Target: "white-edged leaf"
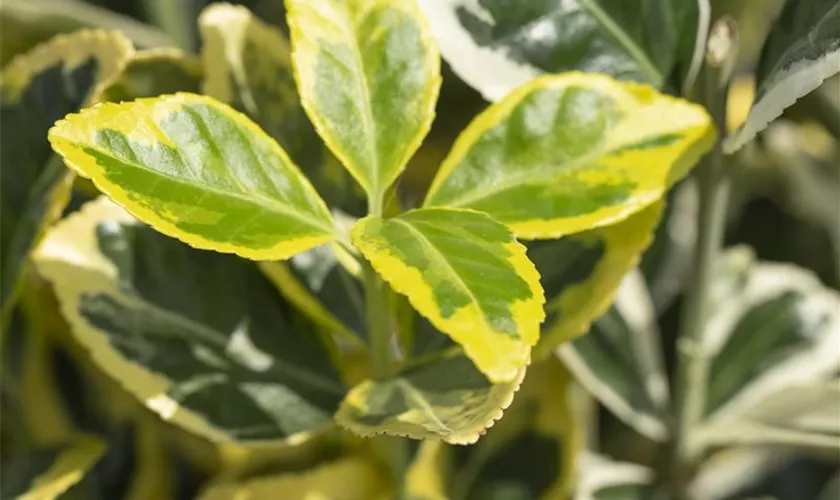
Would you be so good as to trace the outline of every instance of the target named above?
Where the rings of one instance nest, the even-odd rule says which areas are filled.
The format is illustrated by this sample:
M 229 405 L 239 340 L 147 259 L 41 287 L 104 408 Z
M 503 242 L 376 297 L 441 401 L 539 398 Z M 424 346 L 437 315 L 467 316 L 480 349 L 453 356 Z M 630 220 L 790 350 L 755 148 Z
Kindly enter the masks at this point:
M 659 332 L 652 303 L 640 272 L 634 271 L 626 276 L 619 287 L 613 307 L 592 324 L 589 333 L 559 347 L 557 353 L 583 386 L 619 418 L 645 436 L 660 441 L 667 437 L 667 429 L 664 420 L 664 412 L 668 399 L 668 390 L 659 343 Z
M 786 5 L 769 34 L 762 51 L 757 74 L 757 89 L 754 102 L 745 124 L 724 142 L 724 152 L 732 154 L 753 138 L 797 100 L 820 86 L 824 80 L 840 71 L 840 4 L 835 0 L 790 0 Z

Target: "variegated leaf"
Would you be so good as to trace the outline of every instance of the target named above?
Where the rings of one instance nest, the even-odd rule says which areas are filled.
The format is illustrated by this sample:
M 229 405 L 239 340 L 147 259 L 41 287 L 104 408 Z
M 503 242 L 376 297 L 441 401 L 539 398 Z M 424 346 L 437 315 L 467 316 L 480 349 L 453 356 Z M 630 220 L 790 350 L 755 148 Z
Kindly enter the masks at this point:
M 4 0 L 0 5 L 0 21 L 2 25 L 0 32 L 0 44 L 3 48 L 0 58 L 0 65 L 5 66 L 11 59 L 60 34 L 68 34 L 81 29 L 106 29 L 119 31 L 140 48 L 174 47 L 174 42 L 165 32 L 150 25 L 83 0 Z
M 557 353 L 581 385 L 619 418 L 643 435 L 657 441 L 664 441 L 668 434 L 665 420 L 668 403 L 668 382 L 664 369 L 659 331 L 651 298 L 640 272 L 634 270 L 624 278 L 618 290 L 614 305 L 594 322 L 588 333 L 559 347 Z
M 695 46 L 705 47 L 705 28 L 702 24 L 697 0 L 574 0 L 554 1 L 532 0 L 418 0 L 431 23 L 444 57 L 458 75 L 491 102 L 499 100 L 516 87 L 544 74 L 577 70 L 607 74 L 618 78 L 663 85 L 676 64 L 686 74 L 695 59 Z
M 512 381 L 495 384 L 477 369 L 469 358 L 455 350 L 426 362 L 413 366 L 393 376 L 375 380 L 367 380 L 352 389 L 343 402 L 336 415 L 336 422 L 357 434 L 364 436 L 382 434 L 420 439 L 440 439 L 453 444 L 467 444 L 475 442 L 502 414 L 512 401 L 525 373 L 525 368 L 520 368 Z
M 331 208 L 338 208 L 355 215 L 363 215 L 365 204 L 364 193 L 323 143 L 305 113 L 294 80 L 289 42 L 280 30 L 262 21 L 244 7 L 216 2 L 204 10 L 199 19 L 203 43 L 202 56 L 206 70 L 203 93 L 229 104 L 252 119 L 281 145 L 291 158 L 302 170 Z
M 550 239 L 618 222 L 660 199 L 675 182 L 686 175 L 703 154 L 711 148 L 715 138 L 714 128 L 706 111 L 698 105 L 663 95 L 646 85 L 619 82 L 602 75 L 570 73 L 543 77 L 521 87 L 477 117 L 459 137 L 437 175 L 424 203 L 426 207 L 440 206 L 468 208 L 484 212 L 511 227 L 518 237 L 528 239 Z
M 382 204 L 384 193 L 400 174 L 430 128 L 441 82 L 439 53 L 425 19 L 413 0 L 287 0 L 296 78 L 303 105 L 319 133 L 329 147 L 366 191 L 376 207 Z
M 120 104 L 106 103 L 66 117 L 50 129 L 49 138 L 53 147 L 77 173 L 91 179 L 97 187 L 140 219 L 167 235 L 177 238 L 197 248 L 233 253 L 255 260 L 279 260 L 332 240 L 335 236 L 332 219 L 324 203 L 307 180 L 278 144 L 245 116 L 211 98 L 184 93 Z
M 254 263 L 228 255 L 193 249 L 144 225 L 102 196 L 53 228 L 36 256 L 37 270 L 54 285 L 62 312 L 76 340 L 89 351 L 93 362 L 163 419 L 215 441 L 254 442 L 285 439 L 297 443 L 331 421 L 332 414 L 346 390 L 330 360 L 332 346 L 326 336 L 319 339 L 311 324 L 295 313 L 260 272 Z
M 0 329 L 4 328 L 18 292 L 20 277 L 30 253 L 49 225 L 57 219 L 68 202 L 73 178 L 50 149 L 46 136 L 48 129 L 58 119 L 97 101 L 100 91 L 121 69 L 133 51 L 131 43 L 116 31 L 80 31 L 71 35 L 61 35 L 17 57 L 4 67 L 0 79 L 0 119 L 5 124 L 0 130 L 0 183 L 1 195 L 0 238 Z
M 528 256 L 534 263 L 539 271 L 547 302 L 545 307 L 547 318 L 542 328 L 543 333 L 535 354 L 537 359 L 553 354 L 555 347 L 585 333 L 593 321 L 604 313 L 612 302 L 623 277 L 638 263 L 640 256 L 652 240 L 652 233 L 661 216 L 662 204 L 657 203 L 619 223 L 551 241 L 536 241 L 528 243 Z
M 508 382 L 516 379 L 530 360 L 530 350 L 539 338 L 539 326 L 544 318 L 543 306 L 544 298 L 537 271 L 525 255 L 525 249 L 504 225 L 481 213 L 464 210 L 434 208 L 411 210 L 388 220 L 370 216 L 358 222 L 352 232 L 353 242 L 380 275 L 399 293 L 405 295 L 417 311 L 424 316 L 438 329 L 463 346 L 467 355 L 492 382 Z
M 788 2 L 769 34 L 762 51 L 757 74 L 757 87 L 752 107 L 745 123 L 723 143 L 726 153 L 734 153 L 753 138 L 797 100 L 820 86 L 824 80 L 840 72 L 840 4 L 834 0 L 805 0 Z
M 180 92 L 198 92 L 203 75 L 203 71 L 200 60 L 193 55 L 174 49 L 150 49 L 135 53 L 127 63 L 121 72 L 108 86 L 103 92 L 101 100 L 114 102 L 129 101 L 146 97 L 153 97 Z
M 837 448 L 840 427 L 830 424 L 840 412 L 837 396 L 840 389 L 835 378 L 840 366 L 840 295 L 835 291 L 824 287 L 814 275 L 790 265 L 745 261 L 741 252 L 727 254 L 721 261 L 730 271 L 718 270 L 714 290 L 714 309 L 705 329 L 701 348 L 710 374 L 706 403 L 706 419 L 693 437 L 694 443 L 701 446 L 731 443 L 783 443 Z M 743 270 L 732 272 L 733 265 Z

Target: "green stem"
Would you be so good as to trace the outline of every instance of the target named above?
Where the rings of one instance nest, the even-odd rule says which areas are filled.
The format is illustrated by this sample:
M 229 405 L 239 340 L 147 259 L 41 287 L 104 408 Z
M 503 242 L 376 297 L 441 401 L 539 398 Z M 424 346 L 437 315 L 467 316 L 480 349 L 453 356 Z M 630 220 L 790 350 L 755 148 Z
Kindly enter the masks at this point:
M 374 378 L 388 377 L 394 373 L 391 344 L 394 336 L 395 312 L 389 299 L 389 287 L 367 261 L 363 267 L 363 271 L 366 299 L 366 320 L 370 346 L 371 364 Z M 396 498 L 402 498 L 404 489 L 403 485 L 407 460 L 407 451 L 405 439 L 384 436 L 376 438 L 375 446 L 389 467 L 395 483 L 397 493 Z M 382 196 L 369 198 L 369 212 L 373 215 L 381 217 L 383 212 Z
M 701 421 L 705 411 L 709 368 L 709 360 L 704 348 L 703 335 L 709 313 L 714 266 L 722 250 L 731 180 L 726 171 L 720 139 L 698 168 L 697 177 L 699 192 L 698 238 L 695 250 L 693 275 L 685 299 L 678 337 L 678 354 L 675 392 L 675 418 L 673 422 L 673 446 L 671 481 L 674 486 L 674 497 L 684 497 L 698 459 L 703 451 L 692 440 L 692 435 Z M 737 32 L 733 21 L 724 19 L 716 22 L 709 39 L 702 99 L 703 103 L 709 111 L 721 136 L 726 133 L 726 100 L 731 74 L 731 61 L 737 51 Z
M 366 292 L 366 319 L 370 345 L 370 351 L 373 376 L 377 378 L 385 377 L 391 374 L 391 333 L 389 317 L 390 316 L 387 286 L 368 262 L 364 264 L 364 280 Z

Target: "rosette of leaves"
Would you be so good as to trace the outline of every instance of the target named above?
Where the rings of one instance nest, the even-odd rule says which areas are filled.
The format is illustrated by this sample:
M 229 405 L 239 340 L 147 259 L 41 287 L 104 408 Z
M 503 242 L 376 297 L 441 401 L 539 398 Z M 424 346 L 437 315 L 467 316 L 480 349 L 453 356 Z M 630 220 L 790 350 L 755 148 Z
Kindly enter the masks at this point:
M 713 144 L 715 133 L 703 108 L 659 93 L 651 86 L 580 72 L 544 76 L 521 86 L 480 114 L 459 136 L 420 207 L 401 211 L 390 202 L 395 183 L 430 129 L 441 82 L 438 48 L 424 15 L 412 0 L 288 0 L 290 39 L 254 19 L 246 10 L 223 5 L 209 8 L 201 17 L 205 61 L 219 62 L 194 71 L 180 57 L 139 55 L 109 90 L 129 102 L 105 103 L 66 116 L 51 129 L 48 138 L 67 166 L 106 194 L 66 219 L 49 235 L 37 257 L 39 271 L 54 284 L 64 316 L 97 363 L 163 418 L 218 441 L 299 443 L 332 420 L 361 435 L 387 434 L 460 443 L 474 442 L 511 402 L 539 341 L 545 350 L 584 331 L 587 324 L 605 308 L 622 274 L 633 266 L 659 216 L 661 198 Z M 322 286 L 330 276 L 358 289 L 357 274 L 364 276 L 364 320 L 347 327 Z M 374 376 L 350 388 L 346 355 L 337 343 L 341 324 L 374 366 Z M 202 72 L 201 91 L 169 93 Z M 290 259 L 292 264 L 261 274 L 258 264 Z M 391 338 L 412 338 L 411 348 L 393 352 Z M 157 71 L 159 76 L 144 84 L 144 71 Z M 568 265 L 577 258 L 586 268 Z

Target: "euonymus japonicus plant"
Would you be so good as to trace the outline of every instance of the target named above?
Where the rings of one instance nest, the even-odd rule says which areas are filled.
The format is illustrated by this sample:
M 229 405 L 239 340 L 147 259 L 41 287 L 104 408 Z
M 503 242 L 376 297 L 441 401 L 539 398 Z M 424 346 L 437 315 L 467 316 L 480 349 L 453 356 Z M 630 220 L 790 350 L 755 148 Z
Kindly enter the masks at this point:
M 474 441 L 510 402 L 532 358 L 541 358 L 558 343 L 579 334 L 608 305 L 613 288 L 649 240 L 662 196 L 714 142 L 709 119 L 701 107 L 663 95 L 646 85 L 618 81 L 606 76 L 576 72 L 543 76 L 519 86 L 476 118 L 457 140 L 421 206 L 404 212 L 397 205 L 393 186 L 430 127 L 440 83 L 439 55 L 423 16 L 411 2 L 288 2 L 292 51 L 282 35 L 235 8 L 221 6 L 206 11 L 201 20 L 205 65 L 167 52 L 139 53 L 99 96 L 63 110 L 62 115 L 99 100 L 125 101 L 136 97 L 130 69 L 160 67 L 151 95 L 182 90 L 193 91 L 94 106 L 57 123 L 49 139 L 71 170 L 90 180 L 116 204 L 103 198 L 72 214 L 53 231 L 41 250 L 39 269 L 55 286 L 61 308 L 74 333 L 99 364 L 159 415 L 210 438 L 243 442 L 303 438 L 332 420 L 362 435 L 382 433 L 463 443 Z M 329 255 L 352 289 L 362 277 L 364 296 L 347 295 L 365 304 L 364 320 L 350 328 L 319 310 L 309 293 L 317 280 L 290 276 L 320 255 Z M 562 262 L 554 262 L 570 236 L 585 234 L 577 245 L 592 245 L 602 255 L 586 286 L 568 293 Z M 373 368 L 372 377 L 347 391 L 352 350 L 362 349 Z M 299 317 L 273 288 L 274 282 L 306 316 L 318 316 L 317 328 Z M 343 189 L 348 181 L 357 183 L 368 213 Z M 421 316 L 405 311 L 402 295 Z M 529 257 L 516 237 L 530 242 Z
M 252 442 L 283 439 L 298 442 L 332 420 L 360 435 L 384 434 L 459 443 L 473 443 L 509 406 L 530 364 L 579 333 L 606 308 L 621 276 L 633 265 L 658 219 L 661 198 L 715 142 L 714 128 L 704 108 L 660 93 L 653 87 L 593 73 L 546 74 L 520 85 L 478 115 L 456 140 L 421 204 L 404 211 L 395 194 L 400 175 L 430 129 L 441 83 L 439 54 L 425 17 L 412 0 L 288 0 L 289 41 L 242 9 L 221 5 L 206 10 L 201 19 L 204 64 L 162 52 L 140 53 L 126 66 L 159 68 L 153 97 L 138 98 L 129 70 L 110 82 L 100 98 L 111 100 L 66 116 L 49 131 L 49 142 L 70 169 L 106 194 L 68 217 L 48 237 L 39 256 L 39 271 L 53 283 L 66 321 L 99 365 L 163 417 L 213 439 Z M 586 284 L 570 291 L 569 270 L 558 254 L 597 247 Z M 364 310 L 358 323 L 349 325 L 339 310 L 356 300 Z M 329 308 L 331 287 L 346 287 L 343 304 Z M 359 354 L 372 373 L 363 381 L 353 374 Z
M 731 443 L 835 447 L 837 427 L 826 416 L 826 402 L 836 400 L 838 298 L 812 277 L 791 266 L 754 262 L 749 252 L 734 250 L 713 261 L 708 244 L 720 206 L 722 147 L 707 156 L 701 173 L 700 254 L 681 259 L 697 269 L 688 296 L 673 389 L 663 367 L 655 318 L 675 296 L 673 286 L 659 286 L 661 252 L 671 252 L 671 229 L 690 225 L 691 181 L 675 193 L 642 265 L 652 296 L 636 271 L 619 282 L 654 238 L 664 194 L 712 140 L 699 109 L 627 80 L 703 101 L 720 125 L 727 79 L 718 73 L 728 37 L 714 37 L 705 54 L 710 6 L 705 1 L 418 1 L 452 71 L 494 104 L 463 133 L 422 202 L 403 196 L 411 171 L 452 116 L 446 90 L 460 80 L 446 73 L 433 131 L 421 135 L 434 100 L 434 55 L 421 19 L 403 2 L 305 4 L 334 30 L 308 28 L 303 11 L 290 2 L 291 46 L 279 14 L 261 22 L 244 8 L 216 3 L 199 17 L 201 58 L 174 49 L 136 50 L 118 32 L 86 31 L 64 36 L 19 56 L 2 73 L 2 127 L 0 161 L 2 329 L 8 330 L 0 392 L 0 455 L 10 435 L 38 435 L 16 449 L 48 446 L 0 464 L 0 496 L 66 494 L 66 498 L 168 498 L 167 485 L 185 481 L 159 436 L 172 423 L 237 466 L 267 452 L 272 464 L 253 464 L 264 476 L 211 488 L 200 498 L 277 497 L 377 498 L 391 494 L 358 435 L 383 433 L 424 439 L 418 448 L 403 440 L 381 442 L 412 498 L 546 498 L 644 496 L 651 487 L 702 498 L 723 498 L 720 488 L 709 488 L 706 468 L 768 456 Z M 782 110 L 837 69 L 836 2 L 790 2 L 765 45 L 750 120 L 723 144 L 733 152 Z M 570 376 L 631 429 L 586 447 L 607 453 L 633 433 L 633 464 L 608 462 L 580 449 L 587 418 L 580 418 Z M 125 398 L 150 417 L 129 434 L 96 427 L 78 415 L 104 378 L 120 389 L 97 394 L 110 413 Z M 546 316 L 533 349 L 536 316 L 514 308 L 527 300 L 506 273 L 534 288 L 535 280 L 505 262 L 522 249 L 489 229 L 506 227 L 523 243 L 539 277 Z M 64 143 L 77 159 L 78 178 L 50 150 L 46 131 L 58 118 L 105 100 L 113 102 L 63 124 Z M 444 219 L 424 225 L 414 216 L 452 207 L 476 211 L 500 222 L 485 227 Z M 97 380 L 78 382 L 55 351 L 70 338 L 85 349 L 78 360 Z M 26 12 L 66 0 L 8 0 L 0 5 L 6 31 Z M 283 260 L 253 261 L 230 253 L 279 250 L 314 245 Z M 344 115 L 370 110 L 373 132 L 334 118 L 345 103 Z M 34 257 L 35 269 L 55 287 L 56 297 L 24 265 L 48 227 L 61 216 Z M 325 436 L 346 444 L 341 459 L 323 451 Z M 644 457 L 652 442 L 665 459 L 650 470 Z M 748 150 L 776 144 L 773 125 Z M 288 229 L 299 217 L 308 207 L 312 224 Z M 100 436 L 64 439 L 74 427 Z M 448 446 L 475 440 L 492 423 L 492 431 L 473 446 Z M 110 195 L 82 204 L 77 197 L 97 196 L 96 186 Z M 459 287 L 441 263 L 449 263 L 466 288 Z M 517 367 L 514 379 L 505 377 L 503 363 Z M 74 200 L 62 215 L 75 176 Z M 498 337 L 520 348 L 500 350 Z M 380 203 L 382 218 L 365 219 Z M 125 28 L 138 47 L 149 46 Z M 531 353 L 525 374 L 522 351 Z M 788 150 L 783 161 L 798 165 Z

